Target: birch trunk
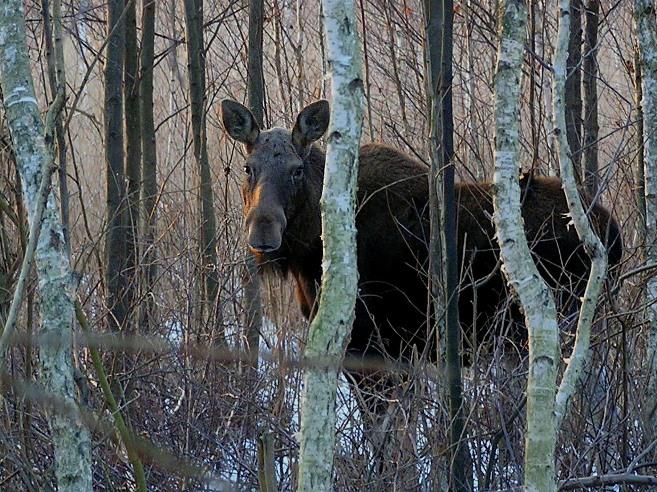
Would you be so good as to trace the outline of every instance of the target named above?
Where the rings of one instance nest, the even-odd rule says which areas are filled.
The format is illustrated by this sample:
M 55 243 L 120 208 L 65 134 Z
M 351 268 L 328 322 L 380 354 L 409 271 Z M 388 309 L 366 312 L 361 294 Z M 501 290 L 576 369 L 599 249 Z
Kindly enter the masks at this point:
M 573 225 L 591 261 L 590 271 L 578 318 L 575 342 L 568 365 L 564 373 L 556 398 L 556 427 L 554 432 L 557 432 L 565 415 L 568 403 L 574 392 L 581 372 L 588 358 L 591 330 L 598 300 L 606 277 L 607 267 L 607 250 L 592 229 L 580 197 L 574 171 L 573 153 L 567 138 L 566 71 L 566 66 L 570 20 L 568 13 L 570 8 L 570 0 L 560 0 L 558 18 L 559 22 L 556 48 L 554 56 L 553 114 L 560 172 L 566 200 Z
M 58 397 L 65 408 L 52 414 L 49 422 L 54 446 L 57 487 L 60 492 L 92 491 L 91 444 L 89 432 L 78 418 L 71 349 L 74 308 L 70 288 L 70 267 L 61 222 L 53 194 L 51 192 L 46 204 L 39 238 L 36 249 L 36 259 L 42 320 L 41 335 L 47 339 L 58 343 L 40 345 L 41 377 L 45 393 Z M 35 96 L 25 37 L 27 31 L 24 19 L 23 2 L 19 0 L 6 0 L 0 8 L 0 80 L 6 117 L 10 128 L 18 168 L 20 173 L 29 220 L 33 220 L 42 172 L 53 158 L 44 138 L 44 128 Z
M 301 406 L 299 481 L 298 490 L 317 492 L 332 490 L 332 474 L 335 438 L 335 406 L 338 371 L 353 321 L 358 278 L 356 250 L 355 203 L 359 148 L 362 124 L 364 92 L 362 78 L 362 62 L 353 0 L 323 0 L 327 56 L 332 83 L 331 88 L 332 103 L 323 190 L 321 201 L 323 249 L 321 294 L 318 312 L 311 325 L 305 356 L 308 365 L 304 377 L 304 390 Z
M 657 263 L 657 63 L 657 22 L 655 18 L 655 8 L 652 0 L 634 0 L 636 30 L 640 52 L 642 76 L 643 110 L 643 126 L 645 138 L 644 159 L 645 233 L 645 259 L 647 263 Z M 649 372 L 648 389 L 645 400 L 647 406 L 644 410 L 644 427 L 654 438 L 657 427 L 657 284 L 657 276 L 653 275 L 647 280 L 646 291 L 648 306 L 647 318 L 649 329 L 647 350 Z
M 529 369 L 527 387 L 527 426 L 525 442 L 525 490 L 540 492 L 556 491 L 554 456 L 556 441 L 556 433 L 554 413 L 554 397 L 556 386 L 556 371 L 559 360 L 557 315 L 554 299 L 532 260 L 524 230 L 524 224 L 520 209 L 519 164 L 519 102 L 527 16 L 526 6 L 524 0 L 507 0 L 504 8 L 496 74 L 494 82 L 496 137 L 494 185 L 494 218 L 503 264 L 502 268 L 510 285 L 517 295 L 524 311 L 529 343 Z

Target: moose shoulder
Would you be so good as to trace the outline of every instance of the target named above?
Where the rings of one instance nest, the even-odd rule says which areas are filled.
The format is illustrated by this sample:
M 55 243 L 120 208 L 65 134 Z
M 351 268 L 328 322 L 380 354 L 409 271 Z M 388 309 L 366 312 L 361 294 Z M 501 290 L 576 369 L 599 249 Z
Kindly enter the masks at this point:
M 349 348 L 351 354 L 403 356 L 414 346 L 421 353 L 435 337 L 429 336 L 427 280 L 429 224 L 427 166 L 399 151 L 381 144 L 369 144 L 361 147 L 359 157 L 357 231 L 358 244 L 359 296 Z M 326 154 L 316 142 L 328 128 L 329 106 L 325 100 L 316 102 L 301 110 L 292 131 L 280 127 L 261 131 L 247 107 L 226 99 L 222 104 L 222 121 L 229 135 L 246 146 L 246 158 L 242 191 L 247 242 L 262 272 L 291 274 L 296 283 L 296 295 L 304 315 L 312 318 L 321 276 L 321 227 L 319 206 Z M 458 234 L 462 279 L 462 289 L 459 303 L 460 319 L 466 329 L 477 326 L 476 338 L 481 339 L 490 327 L 487 323 L 507 294 L 499 264 L 499 252 L 494 236 L 491 183 L 462 183 L 455 186 L 458 205 Z M 589 262 L 573 228 L 568 226 L 567 207 L 558 178 L 524 177 L 521 181 L 523 192 L 523 214 L 527 236 L 542 275 L 551 286 L 566 286 L 577 294 L 589 269 Z M 606 209 L 596 204 L 591 211 L 594 226 L 607 242 L 610 266 L 620 262 L 622 247 L 618 225 Z M 520 329 L 514 341 L 523 343 L 526 334 Z

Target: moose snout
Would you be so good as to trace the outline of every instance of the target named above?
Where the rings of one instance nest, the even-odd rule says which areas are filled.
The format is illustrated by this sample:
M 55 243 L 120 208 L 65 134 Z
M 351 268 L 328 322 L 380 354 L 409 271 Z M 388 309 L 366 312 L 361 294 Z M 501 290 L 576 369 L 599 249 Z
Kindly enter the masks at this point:
M 275 251 L 280 248 L 282 241 L 282 235 L 285 228 L 286 222 L 285 218 L 283 214 L 268 214 L 264 215 L 253 213 L 247 216 L 246 224 L 247 228 L 247 242 L 249 247 L 253 252 L 260 253 L 267 253 Z

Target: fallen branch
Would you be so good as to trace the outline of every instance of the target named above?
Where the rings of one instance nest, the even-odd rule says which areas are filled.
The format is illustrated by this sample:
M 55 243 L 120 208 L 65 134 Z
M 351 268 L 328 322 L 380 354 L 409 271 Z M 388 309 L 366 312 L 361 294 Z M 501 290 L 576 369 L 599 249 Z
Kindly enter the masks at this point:
M 646 486 L 657 485 L 657 476 L 651 475 L 637 475 L 629 473 L 620 473 L 616 474 L 599 475 L 580 478 L 569 479 L 561 482 L 559 486 L 559 490 L 571 490 L 582 489 L 614 485 L 631 485 Z

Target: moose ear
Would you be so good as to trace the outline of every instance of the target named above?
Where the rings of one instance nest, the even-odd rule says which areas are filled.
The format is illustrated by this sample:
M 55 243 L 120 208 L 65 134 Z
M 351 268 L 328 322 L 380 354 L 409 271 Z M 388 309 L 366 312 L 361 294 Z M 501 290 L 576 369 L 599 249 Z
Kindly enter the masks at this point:
M 328 128 L 330 113 L 329 103 L 325 100 L 321 100 L 310 104 L 303 109 L 297 117 L 296 123 L 292 131 L 292 140 L 295 146 L 300 149 L 304 149 L 306 146 L 322 137 Z
M 255 142 L 260 132 L 260 129 L 249 109 L 241 104 L 231 100 L 226 99 L 221 102 L 221 115 L 223 124 L 228 134 L 235 140 L 243 143 L 248 146 L 252 146 Z

